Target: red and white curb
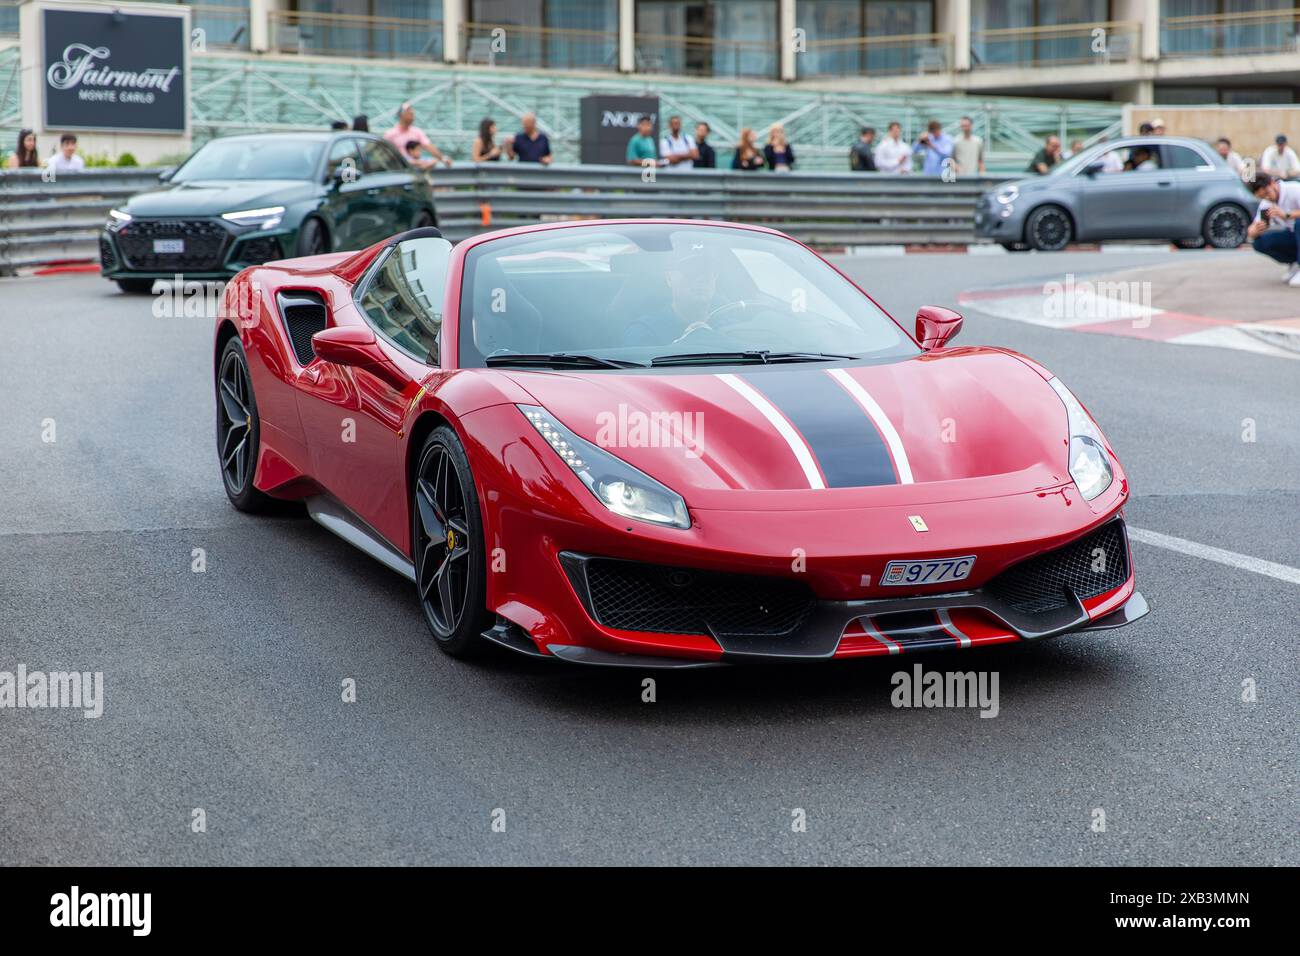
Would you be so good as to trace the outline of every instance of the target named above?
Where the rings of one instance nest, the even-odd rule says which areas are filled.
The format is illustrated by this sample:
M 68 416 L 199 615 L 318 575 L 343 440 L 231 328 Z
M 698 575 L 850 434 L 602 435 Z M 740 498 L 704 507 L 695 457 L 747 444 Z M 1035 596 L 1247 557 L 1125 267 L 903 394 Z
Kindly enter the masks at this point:
M 969 290 L 958 295 L 958 303 L 995 317 L 1069 331 L 1112 335 L 1177 344 L 1230 348 L 1274 356 L 1300 359 L 1300 318 L 1254 322 L 1209 317 L 1165 310 L 1133 302 L 1110 298 L 1082 288 L 1074 292 L 1070 309 L 1056 311 L 1048 306 L 1049 290 L 1041 286 Z

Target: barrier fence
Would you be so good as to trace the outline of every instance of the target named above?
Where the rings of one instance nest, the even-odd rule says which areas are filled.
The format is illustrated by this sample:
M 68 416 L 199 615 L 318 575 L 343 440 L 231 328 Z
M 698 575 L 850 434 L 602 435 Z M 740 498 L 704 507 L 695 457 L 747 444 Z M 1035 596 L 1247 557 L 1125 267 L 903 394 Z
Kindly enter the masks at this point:
M 672 218 L 719 219 L 768 224 L 822 249 L 875 244 L 961 244 L 973 242 L 973 213 L 978 195 L 998 180 L 968 177 L 945 183 L 940 177 L 818 173 L 778 174 L 704 170 L 682 172 L 657 170 L 651 181 L 637 168 L 608 166 L 535 166 L 520 164 L 465 164 L 432 173 L 439 226 L 453 242 L 486 230 L 549 221 L 590 218 Z M 110 209 L 132 195 L 158 185 L 159 168 L 94 169 L 45 181 L 40 170 L 0 171 L 0 275 L 61 262 L 93 261 L 97 256 L 98 235 Z

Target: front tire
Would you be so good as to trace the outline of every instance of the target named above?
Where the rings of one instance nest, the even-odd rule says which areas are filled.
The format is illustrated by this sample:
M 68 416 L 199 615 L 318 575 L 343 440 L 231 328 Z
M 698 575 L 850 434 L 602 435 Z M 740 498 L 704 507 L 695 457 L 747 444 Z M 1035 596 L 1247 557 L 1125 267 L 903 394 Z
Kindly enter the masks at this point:
M 239 338 L 230 339 L 222 350 L 215 379 L 217 448 L 223 483 L 231 503 L 240 511 L 256 513 L 267 510 L 273 500 L 253 486 L 260 443 L 260 423 L 246 357 Z
M 416 574 L 417 596 L 427 624 L 441 650 L 456 658 L 476 657 L 489 646 L 480 636 L 491 624 L 493 617 L 486 609 L 485 547 L 481 514 L 468 459 L 454 429 L 444 424 L 430 433 L 419 455 L 412 490 L 412 556 Z
M 1214 248 L 1223 249 L 1237 248 L 1245 241 L 1249 224 L 1247 215 L 1242 208 L 1231 203 L 1222 203 L 1214 207 L 1206 214 L 1203 227 L 1203 236 L 1207 244 Z
M 296 246 L 296 254 L 300 257 L 319 255 L 329 251 L 328 237 L 323 224 L 319 219 L 311 217 L 304 220 L 298 232 Z
M 130 294 L 148 294 L 152 292 L 153 287 L 155 280 L 142 278 L 120 278 L 115 280 L 116 283 L 122 292 Z
M 1033 249 L 1040 251 L 1059 251 L 1065 249 L 1073 237 L 1073 226 L 1068 214 L 1060 206 L 1048 205 L 1034 210 L 1030 215 L 1026 223 L 1025 238 L 1028 245 Z

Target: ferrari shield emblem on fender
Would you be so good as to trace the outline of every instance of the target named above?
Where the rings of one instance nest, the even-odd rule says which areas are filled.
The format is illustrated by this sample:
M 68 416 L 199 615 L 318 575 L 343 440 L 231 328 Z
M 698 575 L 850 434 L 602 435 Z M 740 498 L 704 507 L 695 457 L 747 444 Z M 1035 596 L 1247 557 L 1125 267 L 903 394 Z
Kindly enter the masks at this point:
M 927 525 L 923 518 L 919 515 L 910 515 L 909 519 L 915 531 L 920 532 L 926 532 L 929 530 Z

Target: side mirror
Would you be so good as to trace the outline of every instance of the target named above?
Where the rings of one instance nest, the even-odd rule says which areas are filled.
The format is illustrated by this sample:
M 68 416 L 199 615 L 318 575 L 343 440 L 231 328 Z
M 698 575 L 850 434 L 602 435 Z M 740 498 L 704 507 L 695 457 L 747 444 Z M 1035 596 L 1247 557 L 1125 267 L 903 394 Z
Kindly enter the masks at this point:
M 373 331 L 365 326 L 332 326 L 312 335 L 312 345 L 316 356 L 322 360 L 337 365 L 362 369 L 374 375 L 398 391 L 403 390 L 408 383 L 409 378 L 389 360 L 380 347 Z
M 963 317 L 959 313 L 945 308 L 933 306 L 922 306 L 916 314 L 916 338 L 923 349 L 930 350 L 942 347 L 958 333 L 963 323 Z
M 1090 178 L 1094 177 L 1104 170 L 1104 162 L 1096 161 L 1085 167 L 1083 171 L 1086 176 Z

